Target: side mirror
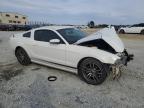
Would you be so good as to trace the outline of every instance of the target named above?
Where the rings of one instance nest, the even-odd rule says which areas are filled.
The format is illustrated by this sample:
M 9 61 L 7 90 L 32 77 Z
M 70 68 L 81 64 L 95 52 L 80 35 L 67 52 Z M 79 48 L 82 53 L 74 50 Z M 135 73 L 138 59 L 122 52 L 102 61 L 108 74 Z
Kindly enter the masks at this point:
M 60 42 L 60 40 L 58 39 L 52 39 L 48 42 L 51 44 L 59 44 Z

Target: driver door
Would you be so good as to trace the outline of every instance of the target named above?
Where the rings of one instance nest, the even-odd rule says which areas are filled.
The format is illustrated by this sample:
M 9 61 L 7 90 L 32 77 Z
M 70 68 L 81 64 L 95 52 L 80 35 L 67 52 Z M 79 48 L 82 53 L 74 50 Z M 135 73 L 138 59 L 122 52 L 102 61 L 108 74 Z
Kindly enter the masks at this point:
M 42 30 L 36 30 L 34 33 L 34 39 L 31 46 L 32 52 L 33 57 L 36 59 L 42 60 L 46 62 L 46 61 L 49 62 L 54 63 L 61 64 L 65 65 L 65 57 L 66 49 L 66 45 L 62 39 L 53 31 L 51 30 L 44 29 Z M 51 44 L 49 41 L 52 39 L 58 39 L 61 41 L 57 44 Z

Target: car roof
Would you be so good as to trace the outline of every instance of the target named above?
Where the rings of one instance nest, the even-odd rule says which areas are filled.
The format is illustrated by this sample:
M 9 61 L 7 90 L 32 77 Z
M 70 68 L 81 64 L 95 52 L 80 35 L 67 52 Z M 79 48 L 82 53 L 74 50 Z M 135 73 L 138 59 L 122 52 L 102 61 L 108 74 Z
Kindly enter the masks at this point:
M 45 29 L 56 30 L 69 28 L 75 28 L 72 26 L 44 26 L 42 27 L 41 27 L 33 29 L 34 30 Z

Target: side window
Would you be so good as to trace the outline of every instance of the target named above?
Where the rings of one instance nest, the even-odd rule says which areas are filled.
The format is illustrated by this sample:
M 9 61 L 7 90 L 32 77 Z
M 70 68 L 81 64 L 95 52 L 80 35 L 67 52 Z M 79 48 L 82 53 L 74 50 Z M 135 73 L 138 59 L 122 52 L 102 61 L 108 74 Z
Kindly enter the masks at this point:
M 28 33 L 24 33 L 23 36 L 24 37 L 30 38 L 31 34 L 31 32 L 26 32 Z
M 39 41 L 48 42 L 52 39 L 59 39 L 61 44 L 64 44 L 63 40 L 54 32 L 50 30 L 36 30 L 34 34 L 34 40 Z

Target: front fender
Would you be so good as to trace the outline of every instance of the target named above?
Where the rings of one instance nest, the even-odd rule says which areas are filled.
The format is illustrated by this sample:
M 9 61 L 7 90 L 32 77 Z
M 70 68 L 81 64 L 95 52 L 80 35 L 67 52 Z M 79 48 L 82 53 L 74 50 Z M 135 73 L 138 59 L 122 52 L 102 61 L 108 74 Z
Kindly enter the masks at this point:
M 66 59 L 67 64 L 66 62 L 66 64 L 73 67 L 77 67 L 78 63 L 83 59 L 89 57 L 91 57 L 96 59 L 102 62 L 102 63 L 109 64 L 113 64 L 119 59 L 121 58 L 116 55 L 102 50 L 95 48 L 88 47 L 82 46 L 73 45 L 69 45 L 67 48 Z
M 121 58 L 116 55 L 102 50 L 98 49 L 93 49 L 95 50 L 91 50 L 87 55 L 89 55 L 89 56 L 97 59 L 103 63 L 109 64 L 113 64 L 119 59 Z

